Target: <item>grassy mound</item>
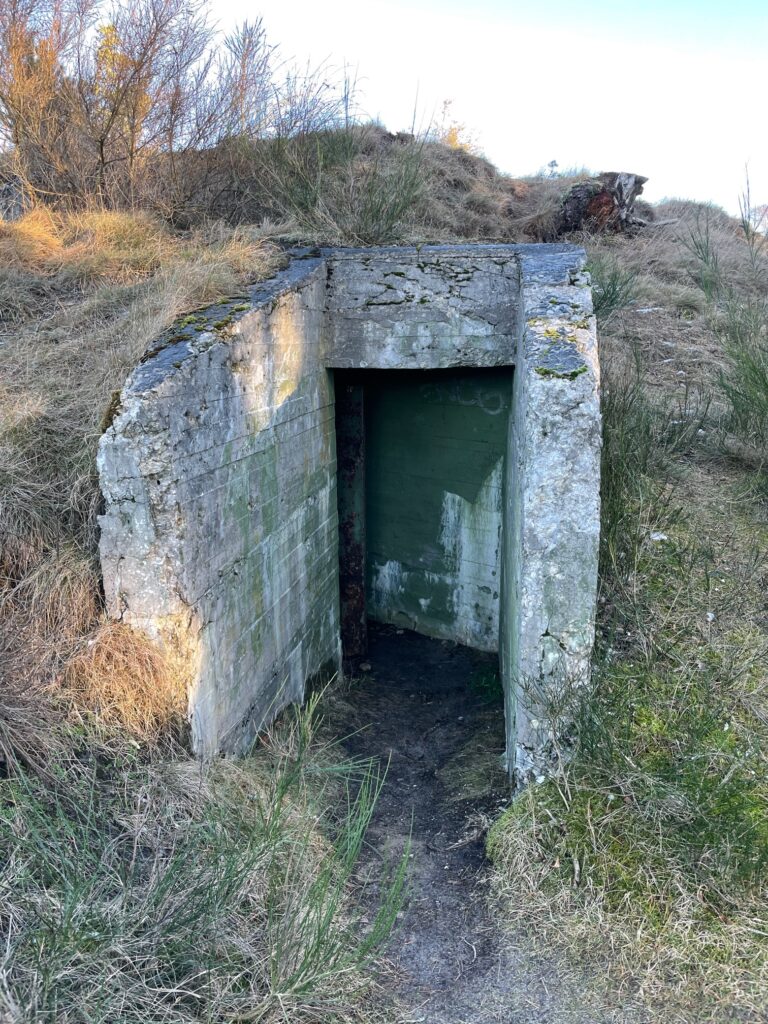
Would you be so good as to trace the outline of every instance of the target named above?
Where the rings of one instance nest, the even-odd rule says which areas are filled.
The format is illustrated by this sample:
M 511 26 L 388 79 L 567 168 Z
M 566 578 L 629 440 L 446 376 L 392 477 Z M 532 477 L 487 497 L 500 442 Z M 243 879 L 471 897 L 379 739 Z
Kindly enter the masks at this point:
M 675 202 L 659 216 L 677 215 L 678 223 L 641 239 L 588 240 L 601 324 L 604 437 L 602 488 L 603 509 L 599 630 L 591 696 L 564 691 L 550 709 L 554 725 L 574 718 L 578 738 L 556 777 L 523 793 L 490 830 L 487 848 L 496 865 L 495 886 L 505 914 L 571 958 L 595 965 L 606 1003 L 632 1005 L 642 1018 L 688 1021 L 755 1021 L 765 1019 L 768 984 L 768 722 L 766 584 L 768 577 L 768 509 L 763 488 L 764 435 L 758 428 L 765 394 L 745 370 L 746 353 L 758 366 L 768 366 L 765 325 L 738 339 L 740 326 L 764 300 L 768 275 L 768 251 L 740 224 L 716 210 Z

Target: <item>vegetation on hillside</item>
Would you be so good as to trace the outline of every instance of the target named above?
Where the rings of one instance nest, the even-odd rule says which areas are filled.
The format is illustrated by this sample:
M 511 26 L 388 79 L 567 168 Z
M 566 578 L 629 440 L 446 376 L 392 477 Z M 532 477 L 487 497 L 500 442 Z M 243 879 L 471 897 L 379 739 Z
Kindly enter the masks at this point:
M 129 7 L 57 0 L 13 0 L 0 11 L 0 126 L 3 168 L 34 202 L 22 218 L 0 224 L 0 694 L 0 893 L 0 1017 L 81 1021 L 372 1020 L 364 969 L 392 921 L 403 877 L 391 879 L 375 923 L 356 921 L 351 875 L 379 784 L 370 765 L 349 765 L 316 740 L 313 711 L 286 717 L 243 762 L 200 769 L 185 751 L 183 669 L 133 631 L 104 617 L 96 547 L 99 499 L 93 456 L 112 398 L 152 337 L 177 317 L 275 271 L 283 243 L 541 239 L 573 176 L 514 179 L 501 174 L 464 142 L 459 125 L 419 138 L 355 122 L 352 85 L 329 86 L 326 74 L 284 67 L 257 23 L 218 41 L 201 6 L 182 0 L 144 0 Z M 568 957 L 600 963 L 608 1005 L 628 999 L 648 1013 L 679 1021 L 763 1020 L 768 979 L 768 722 L 766 593 L 768 540 L 768 257 L 764 229 L 746 199 L 740 221 L 710 207 L 673 200 L 656 212 L 665 225 L 628 236 L 573 236 L 589 250 L 602 343 L 604 443 L 600 617 L 594 692 L 585 705 L 567 690 L 551 714 L 577 718 L 579 745 L 558 776 L 524 793 L 490 831 L 496 898 L 504 913 Z
M 203 768 L 180 749 L 165 758 L 150 757 L 123 738 L 95 743 L 94 731 L 72 730 L 69 749 L 47 758 L 45 771 L 16 771 L 4 785 L 0 837 L 3 949 L 0 959 L 0 1012 L 7 1021 L 68 1020 L 92 1024 L 253 1020 L 263 1022 L 347 1022 L 377 1019 L 366 964 L 392 926 L 404 880 L 402 865 L 389 880 L 373 914 L 353 909 L 349 886 L 381 782 L 376 767 L 368 762 L 347 762 L 314 738 L 316 708 L 311 705 L 266 734 L 252 756 Z
M 768 578 L 768 508 L 764 486 L 763 386 L 768 362 L 765 310 L 768 262 L 763 233 L 751 233 L 748 211 L 741 224 L 714 209 L 676 202 L 665 207 L 681 219 L 661 234 L 628 240 L 589 240 L 601 331 L 603 448 L 600 608 L 593 691 L 587 700 L 566 690 L 551 709 L 554 724 L 573 715 L 579 740 L 572 758 L 553 779 L 524 793 L 491 830 L 487 847 L 496 864 L 496 888 L 505 912 L 569 954 L 609 966 L 603 989 L 606 1002 L 640 1006 L 641 1012 L 680 1021 L 757 1021 L 765 1018 L 768 983 L 768 725 L 766 585 Z

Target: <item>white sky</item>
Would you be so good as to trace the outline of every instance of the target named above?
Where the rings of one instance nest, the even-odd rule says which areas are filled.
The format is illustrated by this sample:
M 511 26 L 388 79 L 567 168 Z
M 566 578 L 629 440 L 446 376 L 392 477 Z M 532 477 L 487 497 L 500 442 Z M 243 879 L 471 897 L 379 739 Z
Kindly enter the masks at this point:
M 654 201 L 670 195 L 713 202 L 735 212 L 748 164 L 753 202 L 768 203 L 768 131 L 766 127 L 766 82 L 768 78 L 768 4 L 754 0 L 645 0 L 642 5 L 621 0 L 540 0 L 536 5 L 520 0 L 410 0 L 260 0 L 213 0 L 213 12 L 224 30 L 237 20 L 262 16 L 269 40 L 300 62 L 348 64 L 357 70 L 364 113 L 380 119 L 392 132 L 410 128 L 417 107 L 417 126 L 426 126 L 445 100 L 452 100 L 451 117 L 467 126 L 491 161 L 510 174 L 531 174 L 556 159 L 561 169 L 586 166 L 595 171 L 620 170 L 646 174 L 645 197 Z

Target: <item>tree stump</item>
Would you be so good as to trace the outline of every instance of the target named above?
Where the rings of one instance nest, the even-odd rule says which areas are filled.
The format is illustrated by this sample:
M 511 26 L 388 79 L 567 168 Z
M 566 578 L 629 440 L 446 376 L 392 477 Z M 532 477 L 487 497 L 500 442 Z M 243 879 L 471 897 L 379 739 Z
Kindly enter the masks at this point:
M 607 172 L 595 178 L 580 182 L 573 186 L 563 198 L 556 225 L 555 234 L 560 235 L 575 231 L 620 232 L 633 225 L 640 225 L 646 223 L 632 214 L 635 201 L 642 192 L 647 178 L 639 175 L 623 172 Z

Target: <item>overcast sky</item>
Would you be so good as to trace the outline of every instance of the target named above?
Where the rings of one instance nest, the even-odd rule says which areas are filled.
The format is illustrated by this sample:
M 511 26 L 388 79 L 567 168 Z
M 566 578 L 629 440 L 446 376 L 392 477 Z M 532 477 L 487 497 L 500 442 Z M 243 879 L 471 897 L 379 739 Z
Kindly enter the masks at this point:
M 506 0 L 283 0 L 214 0 L 214 10 L 224 29 L 237 19 L 262 17 L 270 41 L 279 45 L 283 54 L 304 61 L 350 64 L 357 72 L 364 112 L 394 131 L 410 128 L 415 108 L 421 126 L 439 114 L 442 102 L 450 99 L 452 116 L 470 129 L 488 158 L 511 174 L 532 173 L 555 159 L 560 166 L 640 172 L 650 179 L 644 195 L 651 200 L 677 196 L 714 202 L 735 212 L 748 164 L 754 202 L 768 204 L 768 132 L 766 125 L 768 66 L 768 3 L 755 0 L 646 0 L 637 4 L 619 0 L 541 0 L 537 4 Z

